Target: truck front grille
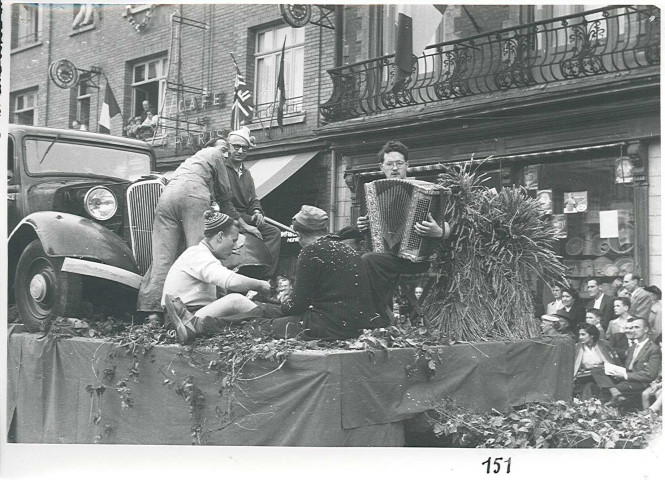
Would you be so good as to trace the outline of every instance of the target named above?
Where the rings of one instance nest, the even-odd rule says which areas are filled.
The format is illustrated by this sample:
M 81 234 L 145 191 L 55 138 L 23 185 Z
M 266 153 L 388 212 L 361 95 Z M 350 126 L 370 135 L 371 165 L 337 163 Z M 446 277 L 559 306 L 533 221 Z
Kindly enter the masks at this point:
M 164 186 L 160 179 L 150 179 L 137 182 L 129 186 L 126 193 L 130 239 L 131 247 L 141 275 L 145 273 L 150 266 L 152 261 L 152 230 L 156 207 Z

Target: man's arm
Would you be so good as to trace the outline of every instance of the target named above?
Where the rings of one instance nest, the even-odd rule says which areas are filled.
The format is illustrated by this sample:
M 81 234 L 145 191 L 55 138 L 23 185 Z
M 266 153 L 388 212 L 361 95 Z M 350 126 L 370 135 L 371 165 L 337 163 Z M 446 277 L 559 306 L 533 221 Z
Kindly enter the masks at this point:
M 190 273 L 197 278 L 205 283 L 212 284 L 226 291 L 230 290 L 244 293 L 250 290 L 254 290 L 261 293 L 270 293 L 270 284 L 266 281 L 253 279 L 236 273 L 223 266 L 220 261 L 209 255 L 204 257 L 194 258 L 190 267 Z
M 651 297 L 648 293 L 644 292 L 636 297 L 634 302 L 632 302 L 631 309 L 630 313 L 634 316 L 643 318 L 648 320 L 651 304 Z
M 314 291 L 314 286 L 318 284 L 317 274 L 322 264 L 321 260 L 312 247 L 303 249 L 300 253 L 296 267 L 295 283 L 289 296 L 282 305 L 282 313 L 286 315 L 302 314 L 310 307 Z
M 632 372 L 626 372 L 626 380 L 647 383 L 655 379 L 660 371 L 661 367 L 662 357 L 660 349 L 653 344 L 649 346 L 652 347 L 647 359 L 635 362 L 634 368 Z

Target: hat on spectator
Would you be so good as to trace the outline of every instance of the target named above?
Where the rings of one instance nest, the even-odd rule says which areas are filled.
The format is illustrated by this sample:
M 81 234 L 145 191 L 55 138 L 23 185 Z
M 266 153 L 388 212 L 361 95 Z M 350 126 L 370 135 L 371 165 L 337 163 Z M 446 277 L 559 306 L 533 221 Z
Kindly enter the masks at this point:
M 566 320 L 564 321 L 570 322 L 570 316 L 565 312 L 556 312 L 558 313 L 550 314 L 546 314 L 541 316 L 541 319 L 544 320 L 554 322 L 559 322 L 562 320 Z
M 236 136 L 240 137 L 247 141 L 247 142 L 251 147 L 255 147 L 256 145 L 254 136 L 250 136 L 250 131 L 246 126 L 242 126 L 240 129 L 233 131 L 229 133 L 229 137 L 233 135 Z
M 300 211 L 293 217 L 294 226 L 294 230 L 318 231 L 326 229 L 328 224 L 328 216 L 325 211 L 316 207 L 307 205 L 303 205 Z
M 348 240 L 363 239 L 364 235 L 360 231 L 358 228 L 351 226 L 347 226 L 337 231 L 336 236 L 341 240 Z
M 205 212 L 204 217 L 204 236 L 210 236 L 215 234 L 222 230 L 226 225 L 233 222 L 233 219 L 224 213 L 211 211 L 210 210 Z

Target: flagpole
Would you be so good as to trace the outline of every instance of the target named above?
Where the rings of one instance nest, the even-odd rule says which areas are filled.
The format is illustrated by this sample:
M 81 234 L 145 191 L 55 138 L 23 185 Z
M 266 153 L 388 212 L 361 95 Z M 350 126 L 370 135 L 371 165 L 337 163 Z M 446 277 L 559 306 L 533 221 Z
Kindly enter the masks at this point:
M 235 58 L 232 52 L 229 52 L 235 67 L 236 71 L 236 75 L 234 83 L 234 98 L 232 106 L 232 123 L 231 127 L 233 131 L 238 130 L 239 128 L 238 112 L 235 106 L 236 97 L 235 99 L 236 92 L 236 88 L 235 84 L 238 80 L 239 71 L 239 67 Z
M 279 93 L 279 78 L 276 85 L 276 86 L 273 104 L 272 103 L 273 108 L 272 109 L 269 127 L 270 129 L 272 126 L 272 122 L 275 111 L 275 106 L 277 102 L 277 97 Z M 284 55 L 284 51 L 286 40 L 286 36 L 284 36 L 284 39 L 282 51 L 282 56 Z M 284 60 L 281 56 L 280 59 L 280 66 Z

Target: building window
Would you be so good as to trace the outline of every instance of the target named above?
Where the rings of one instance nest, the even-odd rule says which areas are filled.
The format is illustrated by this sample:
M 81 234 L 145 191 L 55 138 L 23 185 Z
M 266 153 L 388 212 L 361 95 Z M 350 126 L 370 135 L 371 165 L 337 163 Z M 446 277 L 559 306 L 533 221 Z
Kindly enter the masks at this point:
M 41 6 L 37 4 L 26 4 L 16 4 L 12 5 L 12 15 L 11 19 L 12 23 L 11 48 L 14 49 L 31 45 L 41 41 Z
M 35 125 L 37 122 L 37 104 L 38 96 L 37 89 L 13 94 L 13 98 L 12 105 L 13 109 L 12 116 L 12 122 L 17 124 L 30 125 Z
M 166 83 L 168 72 L 168 58 L 166 56 L 132 64 L 132 116 L 140 116 L 144 113 L 143 102 L 147 100 L 153 114 L 159 114 L 163 104 L 166 87 Z
M 74 4 L 72 11 L 73 18 L 72 29 L 77 30 L 94 24 L 94 8 L 92 4 Z
M 275 98 L 282 46 L 286 37 L 284 68 L 285 87 L 287 100 L 284 110 L 285 115 L 298 113 L 302 112 L 303 98 L 304 68 L 304 48 L 305 32 L 304 28 L 295 29 L 291 27 L 276 26 L 271 28 L 259 31 L 256 35 L 255 66 L 255 118 L 262 119 L 269 119 L 277 116 L 274 112 L 276 107 Z
M 76 119 L 88 129 L 90 125 L 90 108 L 92 95 L 87 82 L 83 81 L 77 87 L 78 91 L 77 94 L 77 98 Z

